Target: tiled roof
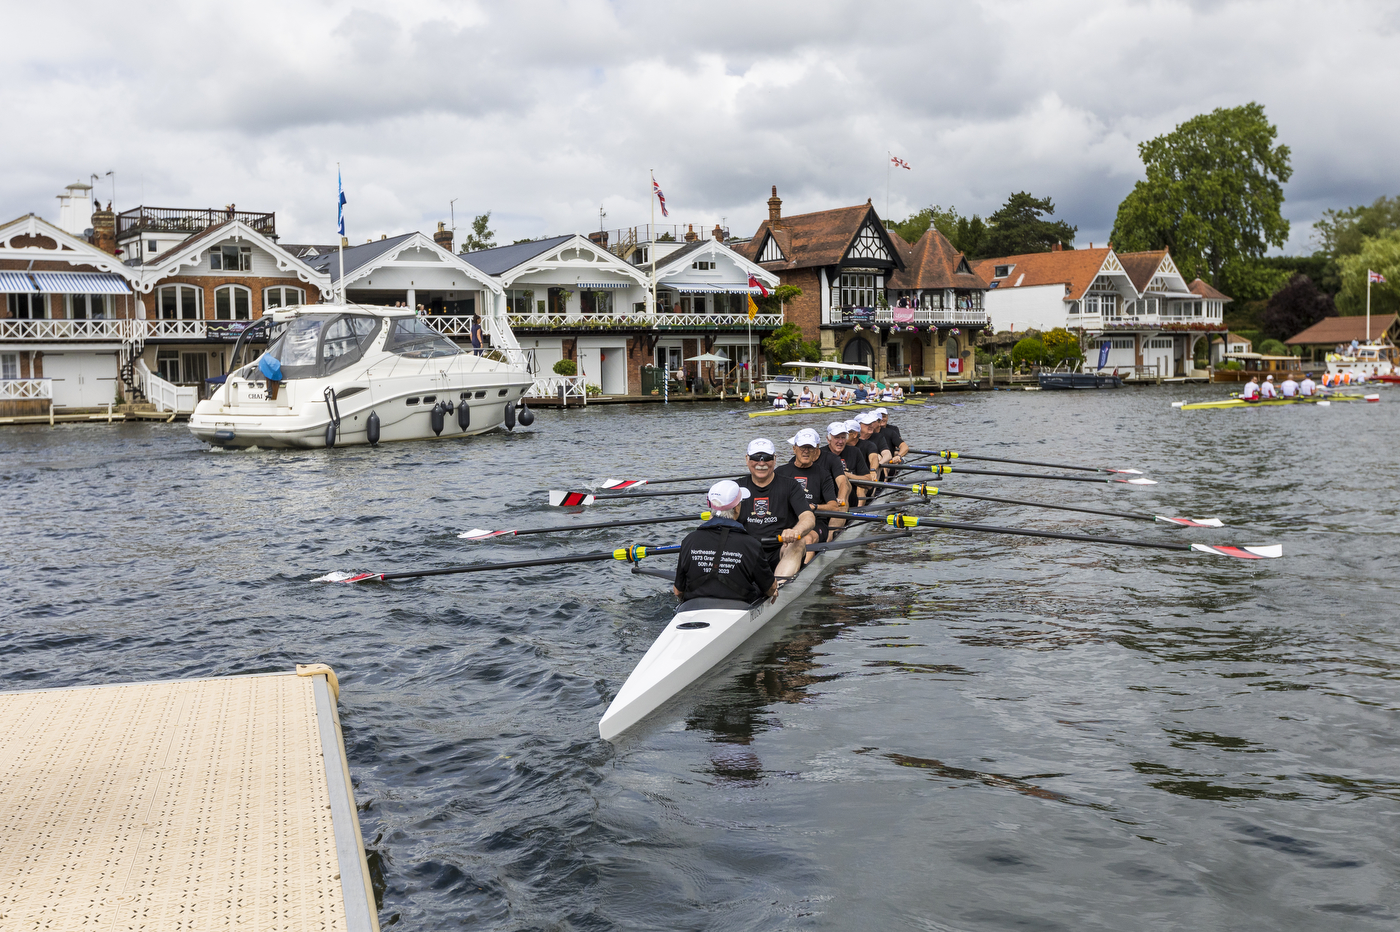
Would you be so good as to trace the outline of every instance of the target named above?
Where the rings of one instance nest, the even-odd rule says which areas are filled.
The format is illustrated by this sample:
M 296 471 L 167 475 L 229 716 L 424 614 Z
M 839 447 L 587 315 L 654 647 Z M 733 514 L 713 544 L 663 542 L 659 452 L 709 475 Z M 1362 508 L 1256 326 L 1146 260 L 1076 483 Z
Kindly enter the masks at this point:
M 1097 248 L 1066 250 L 983 259 L 972 263 L 973 272 L 997 288 L 1008 288 L 1058 284 L 1067 286 L 1066 300 L 1076 300 L 1082 297 L 1097 276 L 1111 250 L 1106 248 Z M 1009 274 L 996 283 L 994 273 L 997 265 L 1011 266 Z
M 1353 339 L 1364 342 L 1366 338 L 1367 318 L 1363 315 L 1326 318 L 1285 341 L 1288 345 L 1350 343 Z M 1378 339 L 1384 336 L 1400 322 L 1396 314 L 1386 315 L 1373 315 L 1370 319 L 1370 339 Z
M 947 288 L 987 290 L 988 283 L 972 271 L 958 272 L 959 267 L 965 259 L 937 229 L 931 228 L 912 246 L 892 230 L 889 235 L 899 250 L 906 269 L 893 272 L 886 281 L 887 287 L 898 290 L 942 289 Z
M 573 238 L 575 233 L 559 236 L 491 248 L 468 253 L 461 253 L 460 257 L 487 275 L 497 276 Z
M 1167 254 L 1167 249 L 1132 253 L 1115 253 L 1118 259 L 1139 294 L 1145 292 L 1162 263 Z
M 751 240 L 735 248 L 746 258 L 755 263 L 770 231 L 781 250 L 785 260 L 758 264 L 771 271 L 781 271 L 812 267 L 833 266 L 840 263 L 868 218 L 877 229 L 885 230 L 871 204 L 867 204 L 782 217 L 775 227 L 770 220 L 763 221 Z M 897 264 L 903 262 L 896 246 L 895 251 Z
M 1212 300 L 1219 300 L 1232 303 L 1233 299 L 1219 291 L 1199 278 L 1197 278 L 1188 285 L 1190 291 L 1200 297 Z
M 408 233 L 354 246 L 347 247 L 343 250 L 344 262 L 343 267 L 344 273 L 349 274 L 394 248 L 405 240 L 414 236 L 416 233 Z M 305 260 L 309 266 L 324 274 L 329 274 L 332 282 L 339 281 L 341 274 L 341 251 L 337 249 L 332 252 L 309 258 Z

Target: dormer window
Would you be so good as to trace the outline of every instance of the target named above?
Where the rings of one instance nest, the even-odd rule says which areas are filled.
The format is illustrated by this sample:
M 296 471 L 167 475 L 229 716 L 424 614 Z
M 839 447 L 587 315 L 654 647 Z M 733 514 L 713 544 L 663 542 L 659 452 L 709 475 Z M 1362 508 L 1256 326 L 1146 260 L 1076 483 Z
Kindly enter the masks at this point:
M 210 266 L 211 270 L 236 271 L 252 271 L 251 247 L 228 244 L 211 249 L 209 254 L 210 260 Z
M 1007 277 L 1010 273 L 1012 266 L 1008 265 L 996 265 L 994 268 L 994 278 L 998 279 Z

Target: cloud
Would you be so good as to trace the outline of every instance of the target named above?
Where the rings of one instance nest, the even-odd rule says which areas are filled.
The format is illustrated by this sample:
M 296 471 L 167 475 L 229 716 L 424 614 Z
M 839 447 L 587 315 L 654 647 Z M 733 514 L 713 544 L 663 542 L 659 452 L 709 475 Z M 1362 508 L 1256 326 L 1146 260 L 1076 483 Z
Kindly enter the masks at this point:
M 1259 100 L 1294 153 L 1286 212 L 1296 223 L 1289 249 L 1306 249 L 1308 224 L 1322 210 L 1397 193 L 1392 160 L 1400 129 L 1384 90 L 1400 78 L 1396 13 L 1384 0 L 1333 3 L 1136 0 L 954 3 L 851 2 L 659 4 L 634 0 L 491 4 L 424 0 L 371 4 L 247 2 L 235 5 L 155 3 L 119 8 L 94 2 L 20 7 L 9 14 L 10 35 L 34 38 L 12 45 L 6 93 L 11 130 L 0 139 L 0 217 L 54 212 L 52 197 L 69 181 L 115 169 L 118 206 L 222 206 L 275 211 L 287 241 L 329 241 L 333 236 L 336 162 L 345 172 L 353 239 L 435 226 L 455 197 L 459 228 L 473 214 L 491 209 L 499 240 L 596 228 L 600 204 L 612 228 L 648 222 L 650 169 L 666 188 L 675 220 L 748 232 L 765 216 L 769 186 L 777 183 L 788 213 L 865 201 L 898 217 L 932 203 L 987 214 L 1017 189 L 1052 198 L 1084 242 L 1105 240 L 1118 203 L 1141 175 L 1135 145 L 1202 111 Z M 888 172 L 887 151 L 909 160 L 915 170 Z

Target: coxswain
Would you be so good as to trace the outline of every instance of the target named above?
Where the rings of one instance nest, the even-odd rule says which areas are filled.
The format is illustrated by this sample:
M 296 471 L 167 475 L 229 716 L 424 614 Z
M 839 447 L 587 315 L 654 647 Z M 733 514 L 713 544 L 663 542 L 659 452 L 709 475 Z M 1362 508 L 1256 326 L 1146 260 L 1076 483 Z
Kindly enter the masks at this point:
M 1280 392 L 1283 398 L 1288 399 L 1294 398 L 1298 396 L 1299 388 L 1299 383 L 1294 380 L 1291 375 L 1283 381 L 1280 386 Z
M 772 404 L 775 409 L 786 409 L 788 406 L 788 402 L 786 398 L 780 395 L 775 397 Z
M 1266 376 L 1266 380 L 1260 388 L 1260 396 L 1261 400 L 1271 400 L 1277 398 L 1277 391 L 1273 381 L 1273 375 Z
M 1316 384 L 1313 380 L 1310 373 L 1304 373 L 1304 379 L 1299 386 L 1299 395 L 1303 397 L 1310 397 L 1315 395 L 1317 388 Z
M 776 595 L 776 584 L 762 545 L 738 519 L 741 502 L 752 494 L 733 480 L 722 480 L 711 487 L 706 498 L 713 516 L 689 534 L 682 542 L 673 587 L 674 594 L 683 601 L 699 598 L 716 598 L 751 602 Z
M 776 475 L 774 445 L 767 438 L 758 438 L 748 443 L 746 460 L 749 476 L 739 480 L 738 485 L 750 492 L 750 497 L 741 502 L 738 520 L 744 524 L 749 534 L 762 542 L 770 568 L 780 577 L 792 577 L 802 567 L 805 550 L 803 539 L 816 526 L 815 515 L 801 486 L 793 479 Z
M 1259 399 L 1260 388 L 1256 376 L 1251 376 L 1244 388 L 1241 396 L 1244 401 L 1249 402 L 1257 402 Z
M 829 539 L 831 512 L 841 512 L 845 507 L 839 502 L 835 478 L 821 455 L 824 449 L 815 430 L 804 427 L 791 439 L 793 457 L 774 471 L 776 475 L 794 480 L 802 487 L 808 503 L 816 513 L 816 527 L 803 538 L 803 544 L 815 543 Z M 814 554 L 807 554 L 806 559 L 810 560 Z

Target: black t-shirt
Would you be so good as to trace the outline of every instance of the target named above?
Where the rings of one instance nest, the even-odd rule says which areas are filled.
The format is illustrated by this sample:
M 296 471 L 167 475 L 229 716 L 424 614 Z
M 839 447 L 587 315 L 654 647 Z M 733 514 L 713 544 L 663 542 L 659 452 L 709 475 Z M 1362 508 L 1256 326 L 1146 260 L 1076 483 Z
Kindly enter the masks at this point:
M 892 453 L 898 455 L 900 446 L 904 443 L 901 433 L 898 428 L 892 424 L 887 424 L 882 430 L 883 436 L 888 440 Z
M 837 479 L 846 475 L 846 468 L 845 463 L 841 456 L 835 453 L 828 447 L 822 447 L 818 461 L 818 465 L 824 465 L 831 477 L 833 484 L 838 490 L 839 498 L 839 486 Z
M 796 482 L 802 487 L 809 505 L 814 506 L 835 501 L 837 496 L 834 479 L 827 466 L 819 459 L 806 469 L 795 466 L 795 458 L 787 463 L 778 467 L 774 473 L 779 477 L 786 477 Z
M 875 441 L 871 438 L 857 441 L 856 445 L 863 455 L 867 457 L 865 461 L 867 463 L 866 474 L 870 472 L 868 456 L 875 453 L 878 463 L 878 455 L 880 450 Z
M 882 429 L 873 432 L 869 440 L 875 447 L 880 452 L 890 451 L 892 454 L 894 449 L 891 444 L 889 436 Z
M 848 473 L 861 478 L 869 474 L 868 458 L 859 448 L 858 443 L 848 442 L 840 456 Z
M 763 547 L 757 539 L 749 535 L 740 523 L 724 518 L 713 518 L 689 534 L 682 542 L 674 584 L 683 594 L 683 598 L 714 598 L 755 601 L 763 597 L 773 582 L 773 574 Z M 711 576 L 717 561 L 719 569 Z
M 751 497 L 741 502 L 739 519 L 753 538 L 775 538 L 780 531 L 792 528 L 803 514 L 811 509 L 803 488 L 791 478 L 780 475 L 775 476 L 765 489 L 755 485 L 750 475 L 738 480 L 738 485 L 751 491 Z M 771 551 L 781 546 L 775 542 L 764 547 Z

